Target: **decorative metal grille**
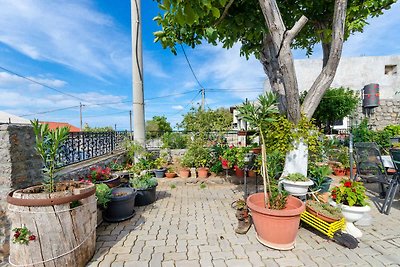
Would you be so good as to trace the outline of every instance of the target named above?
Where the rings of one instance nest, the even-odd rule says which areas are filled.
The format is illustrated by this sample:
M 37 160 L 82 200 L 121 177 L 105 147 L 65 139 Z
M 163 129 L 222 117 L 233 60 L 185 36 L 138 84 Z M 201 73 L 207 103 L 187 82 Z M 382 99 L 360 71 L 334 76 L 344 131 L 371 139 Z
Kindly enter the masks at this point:
M 125 139 L 132 137 L 128 131 L 111 131 L 109 132 L 74 132 L 69 134 L 69 137 L 63 145 L 60 155 L 59 154 L 60 163 L 59 167 L 67 166 L 68 165 L 97 157 L 108 154 L 113 151 L 122 149 L 122 144 Z

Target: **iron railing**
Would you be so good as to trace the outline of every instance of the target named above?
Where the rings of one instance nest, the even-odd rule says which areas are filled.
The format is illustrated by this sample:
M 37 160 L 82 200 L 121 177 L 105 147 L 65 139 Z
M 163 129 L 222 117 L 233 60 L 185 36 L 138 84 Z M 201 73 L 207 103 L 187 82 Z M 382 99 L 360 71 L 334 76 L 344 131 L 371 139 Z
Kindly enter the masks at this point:
M 123 141 L 127 138 L 131 138 L 130 132 L 126 131 L 110 131 L 108 132 L 71 132 L 68 138 L 62 147 L 59 156 L 59 167 L 62 167 L 90 159 L 111 153 L 113 151 L 122 149 L 122 145 Z

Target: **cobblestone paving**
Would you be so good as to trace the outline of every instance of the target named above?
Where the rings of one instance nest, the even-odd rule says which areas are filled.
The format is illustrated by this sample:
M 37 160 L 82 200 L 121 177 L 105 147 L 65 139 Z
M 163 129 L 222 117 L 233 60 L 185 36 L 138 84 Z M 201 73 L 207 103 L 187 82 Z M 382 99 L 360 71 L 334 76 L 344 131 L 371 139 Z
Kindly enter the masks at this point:
M 219 185 L 208 185 L 203 189 L 198 185 L 179 185 L 172 189 L 166 183 L 158 187 L 157 200 L 154 204 L 136 209 L 137 214 L 130 220 L 120 223 L 109 224 L 105 223 L 98 227 L 97 236 L 97 251 L 88 266 L 172 266 L 236 266 L 240 267 L 253 266 L 384 266 L 400 266 L 400 204 L 396 201 L 389 216 L 380 214 L 374 204 L 371 204 L 372 210 L 371 214 L 373 218 L 370 226 L 359 227 L 364 234 L 360 241 L 358 248 L 351 250 L 343 247 L 308 228 L 300 227 L 297 241 L 296 248 L 290 251 L 277 251 L 265 247 L 256 240 L 253 226 L 246 235 L 238 235 L 234 233 L 236 222 L 234 211 L 230 206 L 232 201 L 241 197 L 242 192 L 238 186 L 229 184 Z

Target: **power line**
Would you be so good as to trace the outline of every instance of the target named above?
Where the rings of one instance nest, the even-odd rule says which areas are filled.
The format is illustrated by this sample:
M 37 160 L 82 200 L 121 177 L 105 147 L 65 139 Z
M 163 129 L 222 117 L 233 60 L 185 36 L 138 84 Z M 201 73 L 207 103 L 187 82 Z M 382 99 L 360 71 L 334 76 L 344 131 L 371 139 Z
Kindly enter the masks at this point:
M 171 115 L 171 117 L 173 117 L 183 112 L 189 105 L 193 103 L 194 99 L 202 92 L 200 91 L 198 91 L 197 93 L 187 105 L 185 105 L 183 109 Z
M 166 95 L 155 97 L 145 99 L 145 101 L 147 101 L 161 98 L 165 98 L 167 97 L 181 95 L 186 94 L 194 92 L 196 92 L 199 90 L 192 90 L 188 91 L 179 93 Z
M 67 110 L 68 109 L 80 107 L 80 105 L 76 105 L 78 106 L 73 106 L 57 109 L 46 111 L 39 112 L 35 113 L 20 115 L 22 117 L 30 116 L 34 115 L 43 114 L 50 113 L 63 110 Z
M 83 99 L 78 97 L 71 94 L 66 93 L 60 90 L 53 87 L 49 86 L 45 84 L 32 79 L 17 73 L 1 66 L 0 65 L 0 69 L 24 79 L 25 79 L 33 83 L 40 85 L 44 87 L 58 92 L 64 95 L 77 99 L 81 101 L 87 101 Z
M 95 115 L 93 115 L 85 116 L 85 118 L 100 117 L 105 116 L 109 116 L 125 113 L 130 111 L 128 110 L 123 111 L 114 113 L 105 114 Z
M 204 88 L 201 84 L 197 77 L 195 73 L 187 56 L 183 46 L 181 43 L 180 45 L 186 60 L 193 75 L 195 79 L 200 87 L 200 88 Z

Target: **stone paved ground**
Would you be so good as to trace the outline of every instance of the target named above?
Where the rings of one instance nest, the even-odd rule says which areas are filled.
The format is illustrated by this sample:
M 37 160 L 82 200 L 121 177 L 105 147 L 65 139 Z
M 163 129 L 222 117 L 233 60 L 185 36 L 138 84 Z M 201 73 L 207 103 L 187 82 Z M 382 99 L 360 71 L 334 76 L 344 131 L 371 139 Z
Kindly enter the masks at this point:
M 400 204 L 396 201 L 389 216 L 380 214 L 373 203 L 371 214 L 373 218 L 370 226 L 360 227 L 364 233 L 358 248 L 351 250 L 341 246 L 310 229 L 300 228 L 297 240 L 296 248 L 290 251 L 277 251 L 265 247 L 256 240 L 253 226 L 246 235 L 238 235 L 234 233 L 236 222 L 234 211 L 230 206 L 232 201 L 241 197 L 241 189 L 234 185 L 229 184 L 219 185 L 208 185 L 202 190 L 199 185 L 179 185 L 172 189 L 167 184 L 163 184 L 158 187 L 158 199 L 154 204 L 137 209 L 137 213 L 133 219 L 124 222 L 112 224 L 104 223 L 98 228 L 97 248 L 95 256 L 88 266 L 191 266 L 236 266 L 240 267 L 253 266 L 389 266 L 400 266 Z

